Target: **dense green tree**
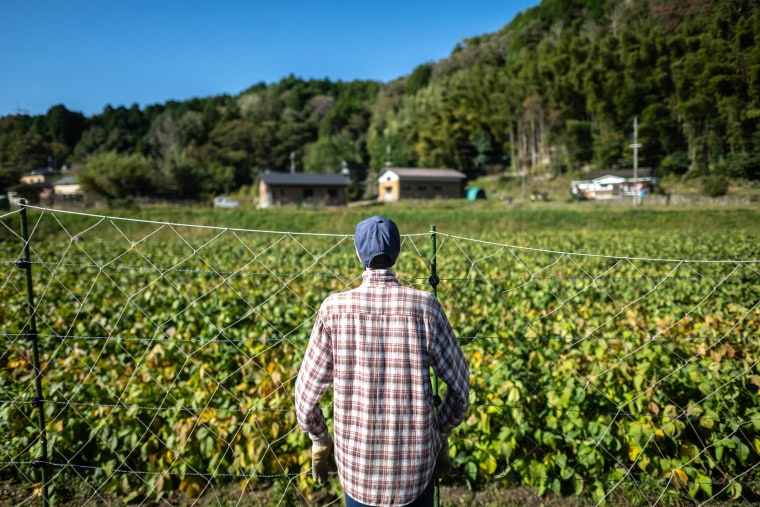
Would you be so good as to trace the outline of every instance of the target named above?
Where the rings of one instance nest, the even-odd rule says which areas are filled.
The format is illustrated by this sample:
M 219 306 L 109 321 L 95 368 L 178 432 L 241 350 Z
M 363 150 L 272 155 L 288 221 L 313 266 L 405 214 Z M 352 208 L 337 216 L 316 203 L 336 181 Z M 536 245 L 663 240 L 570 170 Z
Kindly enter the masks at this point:
M 135 103 L 128 109 L 122 105 L 117 108 L 108 105 L 104 108 L 102 113 L 93 117 L 87 121 L 87 127 L 82 133 L 79 141 L 73 149 L 73 159 L 79 161 L 86 161 L 91 155 L 108 153 L 112 151 L 123 154 L 138 153 L 143 154 L 143 141 L 149 126 L 145 116 Z
M 330 173 L 339 172 L 345 163 L 354 166 L 363 164 L 364 160 L 363 156 L 364 152 L 363 148 L 360 142 L 352 137 L 349 132 L 341 132 L 336 135 L 328 137 L 321 136 L 316 142 L 308 146 L 306 156 L 304 162 L 304 171 L 316 173 Z
M 86 125 L 86 119 L 83 114 L 69 111 L 64 105 L 56 105 L 49 109 L 44 118 L 48 135 L 51 141 L 59 143 L 67 147 L 72 150 L 81 137 Z
M 165 158 L 163 171 L 164 177 L 163 183 L 168 191 L 175 194 L 179 197 L 185 199 L 191 199 L 199 197 L 206 190 L 213 190 L 213 187 L 209 188 L 209 176 L 207 172 L 203 171 L 198 159 L 190 154 L 188 149 L 181 149 L 170 151 Z
M 55 161 L 99 161 L 107 155 L 123 159 L 136 154 L 153 163 L 152 189 L 189 197 L 231 191 L 254 182 L 257 174 L 266 170 L 288 170 L 293 160 L 298 171 L 335 171 L 345 162 L 352 174 L 377 174 L 387 164 L 398 166 L 454 167 L 473 177 L 485 172 L 518 171 L 534 174 L 552 171 L 631 166 L 632 120 L 639 118 L 639 162 L 665 173 L 758 179 L 757 156 L 760 144 L 760 6 L 754 0 L 546 0 L 516 16 L 498 32 L 461 39 L 447 58 L 418 65 L 407 75 L 385 84 L 372 81 L 333 82 L 289 75 L 275 83 L 256 83 L 237 96 L 223 95 L 140 107 L 108 106 L 88 119 L 57 104 L 43 116 L 14 115 L 0 118 L 0 184 L 7 188 L 23 173 Z
M 564 144 L 567 150 L 567 161 L 574 169 L 580 169 L 592 159 L 592 152 L 591 148 L 593 138 L 592 136 L 593 126 L 589 121 L 567 120 L 565 127 L 566 136 Z
M 429 84 L 433 69 L 433 64 L 427 63 L 417 66 L 405 80 L 404 87 L 404 92 L 409 95 L 412 95 Z
M 220 166 L 224 168 L 224 182 L 230 181 L 229 188 L 237 188 L 244 185 L 250 185 L 254 180 L 255 175 L 253 171 L 256 166 L 257 155 L 263 158 L 263 154 L 257 153 L 256 148 L 263 148 L 254 142 L 256 135 L 256 130 L 251 123 L 242 119 L 235 119 L 225 122 L 221 122 L 210 132 L 209 136 L 214 155 L 214 161 Z M 228 177 L 227 171 L 232 171 L 231 181 Z
M 85 130 L 81 136 L 80 140 L 74 148 L 73 157 L 75 161 L 86 161 L 88 157 L 98 153 L 105 149 L 108 132 L 103 126 L 94 125 Z
M 21 133 L 14 133 L 5 137 L 5 141 L 0 141 L 0 151 L 2 159 L 0 162 L 0 166 L 5 167 L 19 175 L 37 168 L 47 167 L 50 156 L 48 146 L 45 142 L 43 136 L 31 129 L 30 131 Z
M 640 117 L 639 130 L 639 141 L 643 144 L 642 154 L 646 160 L 643 164 L 649 164 L 653 167 L 661 167 L 662 160 L 670 154 L 684 151 L 686 147 L 683 136 L 680 131 L 676 117 L 665 105 L 659 102 L 653 102 L 644 108 Z
M 110 201 L 115 201 L 126 198 L 152 195 L 160 184 L 152 160 L 139 154 L 123 155 L 113 151 L 93 156 L 83 171 L 79 173 L 78 180 L 83 189 L 88 193 L 103 197 Z
M 376 129 L 371 129 L 367 138 L 367 147 L 370 158 L 369 166 L 380 170 L 386 166 L 401 167 L 414 167 L 416 159 L 413 151 L 410 146 L 405 143 L 400 133 L 382 133 Z

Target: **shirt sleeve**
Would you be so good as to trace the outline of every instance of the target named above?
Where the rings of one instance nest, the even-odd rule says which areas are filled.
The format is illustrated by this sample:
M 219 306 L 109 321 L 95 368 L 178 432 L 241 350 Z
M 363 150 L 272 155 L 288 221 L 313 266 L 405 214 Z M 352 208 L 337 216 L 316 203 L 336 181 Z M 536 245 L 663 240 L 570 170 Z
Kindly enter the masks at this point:
M 312 441 L 324 441 L 328 435 L 325 419 L 319 406 L 319 401 L 332 383 L 333 377 L 333 357 L 330 337 L 320 312 L 313 327 L 308 346 L 296 380 L 295 397 L 296 415 L 299 427 L 303 431 L 308 433 Z
M 437 322 L 437 334 L 432 355 L 432 366 L 435 373 L 447 386 L 446 393 L 439 408 L 437 417 L 440 434 L 442 438 L 447 438 L 450 434 L 465 418 L 469 405 L 469 369 L 460 346 L 448 319 L 439 303 L 436 301 L 438 317 Z

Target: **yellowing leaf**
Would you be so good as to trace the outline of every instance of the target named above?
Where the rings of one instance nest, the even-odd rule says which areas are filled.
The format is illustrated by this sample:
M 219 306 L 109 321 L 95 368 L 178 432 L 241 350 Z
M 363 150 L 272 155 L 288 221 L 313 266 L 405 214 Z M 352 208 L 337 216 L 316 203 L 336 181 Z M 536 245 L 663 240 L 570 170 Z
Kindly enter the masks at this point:
M 644 455 L 640 455 L 640 459 L 638 460 L 637 464 L 640 470 L 645 471 L 647 470 L 647 468 L 651 462 L 651 460 L 648 456 Z
M 485 471 L 488 474 L 492 474 L 496 471 L 497 465 L 497 464 L 496 460 L 491 457 L 488 457 L 484 463 L 482 462 L 479 464 L 481 469 Z
M 696 416 L 701 415 L 704 411 L 700 406 L 691 402 L 689 402 L 686 412 L 687 416 Z
M 679 469 L 675 469 L 673 472 L 673 484 L 676 489 L 680 489 L 684 487 L 688 484 L 688 477 L 685 472 Z
M 196 477 L 189 477 L 184 479 L 180 482 L 179 489 L 184 492 L 190 498 L 195 498 L 199 495 L 201 491 L 201 487 L 200 480 Z
M 11 359 L 7 361 L 7 367 L 11 369 L 20 367 L 25 366 L 27 365 L 27 361 L 23 359 L 19 358 L 20 359 Z

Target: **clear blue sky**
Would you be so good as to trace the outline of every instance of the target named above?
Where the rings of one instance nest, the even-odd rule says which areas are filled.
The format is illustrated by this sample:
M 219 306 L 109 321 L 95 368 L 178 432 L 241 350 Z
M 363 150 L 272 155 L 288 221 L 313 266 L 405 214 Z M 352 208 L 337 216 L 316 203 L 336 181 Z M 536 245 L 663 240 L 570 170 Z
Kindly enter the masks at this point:
M 410 73 L 418 65 L 446 58 L 462 38 L 496 32 L 522 11 L 538 4 L 540 0 L 437 0 L 388 0 L 380 2 L 349 1 L 244 0 L 0 0 L 0 116 L 16 113 L 20 108 L 33 115 L 42 114 L 57 103 L 89 116 L 100 113 L 106 105 L 141 106 L 225 94 L 235 95 L 257 82 L 274 83 L 291 74 L 297 77 L 348 81 L 366 79 L 387 82 Z

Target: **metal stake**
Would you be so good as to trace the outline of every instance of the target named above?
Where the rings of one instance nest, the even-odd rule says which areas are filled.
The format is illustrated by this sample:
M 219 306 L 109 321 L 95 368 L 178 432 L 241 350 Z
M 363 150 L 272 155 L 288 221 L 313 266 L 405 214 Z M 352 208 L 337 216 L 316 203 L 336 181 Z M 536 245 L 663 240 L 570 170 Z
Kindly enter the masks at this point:
M 430 228 L 431 238 L 431 250 L 430 273 L 429 284 L 431 285 L 433 294 L 437 299 L 437 287 L 440 280 L 437 275 L 437 271 L 436 256 L 437 252 L 436 235 L 436 226 L 432 224 Z M 440 503 L 440 480 L 435 480 L 434 491 L 434 507 L 439 507 Z M 438 396 L 438 376 L 433 372 L 432 381 L 432 388 L 434 396 Z
M 46 427 L 42 386 L 42 375 L 40 366 L 38 336 L 36 325 L 36 314 L 33 285 L 32 268 L 30 257 L 29 238 L 27 219 L 26 199 L 20 199 L 21 230 L 24 243 L 24 257 L 15 264 L 26 271 L 27 299 L 27 304 L 29 315 L 29 324 L 24 334 L 32 341 L 32 359 L 34 371 L 36 397 L 32 402 L 32 406 L 37 410 L 40 439 L 40 457 L 32 461 L 32 466 L 41 469 L 42 481 L 42 504 L 47 507 L 49 503 L 47 472 L 48 457 Z

